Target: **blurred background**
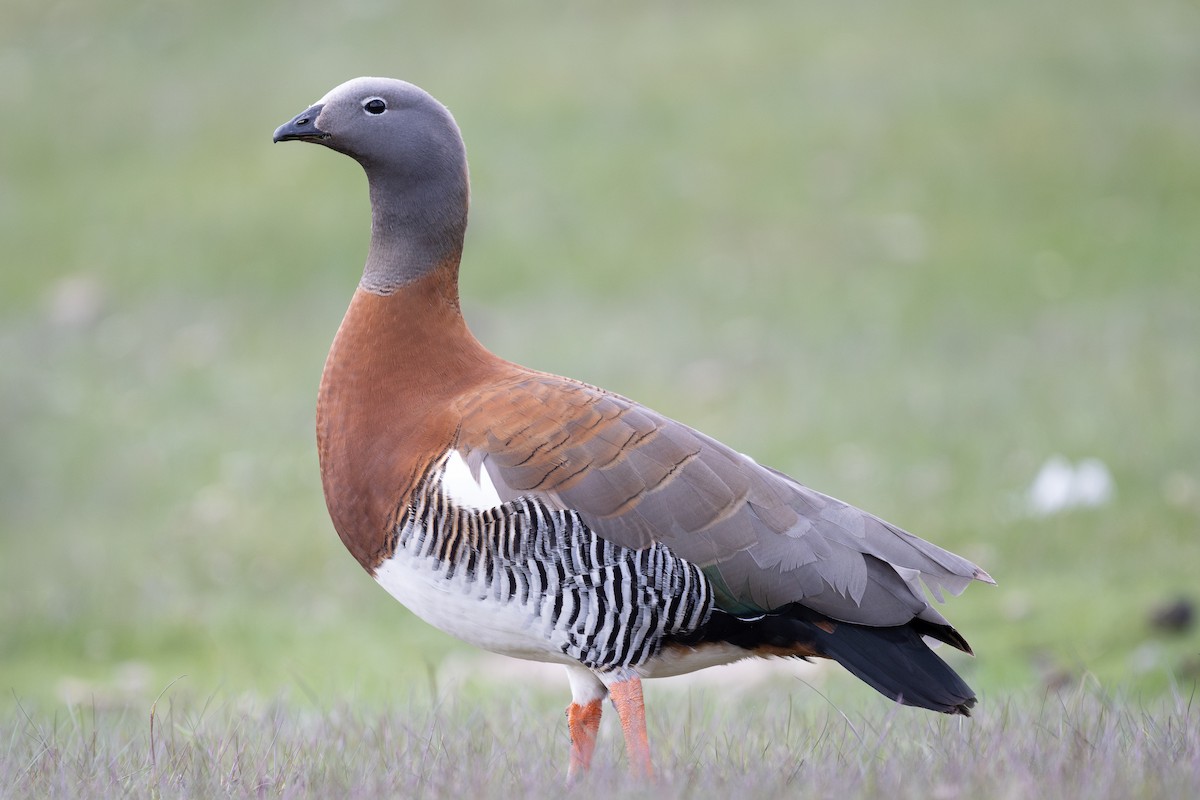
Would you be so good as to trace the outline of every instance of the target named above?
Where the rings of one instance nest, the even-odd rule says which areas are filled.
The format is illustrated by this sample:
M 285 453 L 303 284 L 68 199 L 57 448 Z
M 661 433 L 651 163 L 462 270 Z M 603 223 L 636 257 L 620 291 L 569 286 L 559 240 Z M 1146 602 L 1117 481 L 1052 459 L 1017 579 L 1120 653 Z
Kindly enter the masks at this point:
M 425 87 L 455 112 L 470 151 L 474 200 L 461 288 L 474 332 L 504 357 L 615 389 L 985 566 L 1000 586 L 974 586 L 944 610 L 975 647 L 978 659 L 949 657 L 985 698 L 1090 682 L 1140 698 L 1196 684 L 1200 636 L 1192 626 L 1200 550 L 1200 12 L 1193 2 L 825 3 L 466 3 L 5 0 L 0 15 L 0 690 L 28 705 L 149 703 L 175 677 L 181 691 L 375 703 L 465 678 L 484 692 L 505 669 L 418 622 L 371 582 L 337 541 L 323 506 L 313 443 L 313 403 L 324 356 L 361 271 L 369 225 L 365 181 L 354 163 L 316 147 L 271 146 L 271 132 L 339 82 L 364 73 L 401 77 Z M 823 690 L 858 691 L 849 675 L 830 673 Z

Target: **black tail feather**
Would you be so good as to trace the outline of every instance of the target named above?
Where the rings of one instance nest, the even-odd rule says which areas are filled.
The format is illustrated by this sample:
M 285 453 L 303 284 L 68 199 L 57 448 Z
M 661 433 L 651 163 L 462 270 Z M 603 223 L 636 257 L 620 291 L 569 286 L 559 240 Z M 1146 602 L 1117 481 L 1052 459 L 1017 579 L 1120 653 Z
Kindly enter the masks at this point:
M 974 692 L 924 641 L 923 636 L 936 638 L 969 653 L 970 645 L 951 627 L 917 620 L 901 626 L 876 627 L 836 621 L 799 604 L 793 604 L 768 614 L 750 619 L 740 618 L 715 609 L 707 624 L 689 636 L 676 639 L 682 644 L 696 645 L 716 641 L 727 642 L 762 655 L 819 656 L 835 660 L 860 679 L 884 695 L 901 703 L 945 713 L 969 716 L 976 699 Z
M 942 659 L 927 646 L 918 632 L 909 626 L 887 627 L 869 627 L 846 623 L 832 623 L 832 633 L 817 627 L 816 639 L 827 656 L 839 662 L 849 671 L 884 695 L 904 704 L 946 713 L 968 715 L 976 700 L 974 692 Z

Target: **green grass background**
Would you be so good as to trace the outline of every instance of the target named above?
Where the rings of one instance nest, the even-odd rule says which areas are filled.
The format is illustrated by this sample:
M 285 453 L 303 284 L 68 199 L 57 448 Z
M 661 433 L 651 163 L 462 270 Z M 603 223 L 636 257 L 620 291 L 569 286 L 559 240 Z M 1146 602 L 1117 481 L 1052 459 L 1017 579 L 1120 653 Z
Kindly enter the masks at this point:
M 954 661 L 987 702 L 1056 682 L 1091 681 L 1139 699 L 1197 681 L 1200 634 L 1157 634 L 1146 620 L 1156 605 L 1197 592 L 1200 540 L 1200 14 L 1192 2 L 822 3 L 284 3 L 7 0 L 0 8 L 0 690 L 39 708 L 80 702 L 145 707 L 177 675 L 174 691 L 378 704 L 435 686 L 442 657 L 469 650 L 414 620 L 361 572 L 334 536 L 321 499 L 311 427 L 321 362 L 362 266 L 368 227 L 365 182 L 354 163 L 314 147 L 270 145 L 270 132 L 338 82 L 363 73 L 399 76 L 425 86 L 455 112 L 470 150 L 474 199 L 462 284 L 467 315 L 479 338 L 505 357 L 619 390 L 829 492 L 981 562 L 1000 587 L 975 586 L 945 609 L 979 654 Z M 1114 475 L 1117 495 L 1108 506 L 1031 519 L 1021 497 L 1050 455 L 1102 458 Z M 845 675 L 830 679 L 832 691 L 858 692 Z

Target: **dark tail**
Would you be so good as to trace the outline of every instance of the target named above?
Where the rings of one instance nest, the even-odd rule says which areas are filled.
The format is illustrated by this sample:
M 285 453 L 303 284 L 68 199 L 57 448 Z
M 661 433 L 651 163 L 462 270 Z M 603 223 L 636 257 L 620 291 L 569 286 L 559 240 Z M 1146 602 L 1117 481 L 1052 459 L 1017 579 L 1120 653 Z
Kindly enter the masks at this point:
M 875 627 L 837 621 L 798 604 L 793 604 L 766 615 L 746 620 L 716 609 L 705 626 L 681 641 L 693 645 L 708 641 L 728 642 L 763 656 L 825 657 L 835 660 L 860 679 L 884 695 L 903 704 L 950 714 L 969 715 L 976 701 L 974 691 L 923 641 L 923 636 L 930 636 L 970 653 L 969 645 L 953 628 L 917 620 L 903 626 Z
M 853 674 L 884 695 L 901 703 L 950 714 L 969 716 L 976 699 L 974 692 L 924 641 L 921 635 L 911 625 L 892 627 L 873 627 L 833 622 L 831 633 L 816 625 L 816 641 L 827 657 L 834 659 Z

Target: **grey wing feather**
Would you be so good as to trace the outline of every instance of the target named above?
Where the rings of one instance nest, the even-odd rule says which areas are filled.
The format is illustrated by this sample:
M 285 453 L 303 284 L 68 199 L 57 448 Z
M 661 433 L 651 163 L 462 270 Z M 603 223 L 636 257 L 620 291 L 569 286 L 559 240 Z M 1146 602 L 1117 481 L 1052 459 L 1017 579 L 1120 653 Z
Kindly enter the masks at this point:
M 570 391 L 591 391 L 587 430 L 573 430 L 571 421 L 544 447 L 505 449 L 496 441 L 467 455 L 474 470 L 485 468 L 503 499 L 530 493 L 558 506 L 576 510 L 597 535 L 628 547 L 644 548 L 652 541 L 664 542 L 675 554 L 704 568 L 715 586 L 719 605 L 731 611 L 767 611 L 798 601 L 834 619 L 870 625 L 901 625 L 917 617 L 943 625 L 946 621 L 925 600 L 922 581 L 940 602 L 942 590 L 958 595 L 972 580 L 994 581 L 976 565 L 856 508 L 808 488 L 690 428 L 659 415 L 624 398 L 571 383 Z

